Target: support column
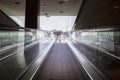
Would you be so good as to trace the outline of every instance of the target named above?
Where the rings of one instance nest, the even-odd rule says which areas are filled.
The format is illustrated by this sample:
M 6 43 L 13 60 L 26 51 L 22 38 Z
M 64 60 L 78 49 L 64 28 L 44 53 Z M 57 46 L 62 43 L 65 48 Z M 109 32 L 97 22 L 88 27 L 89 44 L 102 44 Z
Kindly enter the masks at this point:
M 26 0 L 26 7 L 25 20 L 25 28 L 31 28 L 38 29 L 39 23 L 40 23 L 39 19 L 40 13 L 40 0 Z

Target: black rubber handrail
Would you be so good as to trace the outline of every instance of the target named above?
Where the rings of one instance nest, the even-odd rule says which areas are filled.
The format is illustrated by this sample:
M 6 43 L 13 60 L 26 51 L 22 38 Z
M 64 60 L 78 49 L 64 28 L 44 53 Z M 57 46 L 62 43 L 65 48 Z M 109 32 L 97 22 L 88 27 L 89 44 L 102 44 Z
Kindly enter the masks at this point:
M 101 54 L 108 56 L 110 56 L 108 57 L 118 61 L 119 63 L 120 61 L 120 57 L 117 56 L 112 54 L 112 53 L 109 52 L 111 51 L 108 51 L 105 49 L 101 47 L 93 45 L 81 43 L 83 44 L 91 47 L 92 48 L 96 49 L 101 52 L 103 52 Z M 93 46 L 95 47 L 92 47 Z M 102 51 L 102 49 L 103 49 L 103 50 Z
M 104 73 L 103 75 L 102 72 L 95 67 L 82 53 L 81 51 L 77 50 L 78 49 L 74 47 L 73 44 L 68 43 L 68 44 L 74 53 L 76 57 L 79 61 L 82 66 L 87 74 L 91 80 L 108 80 L 108 79 L 105 75 L 104 77 Z M 90 71 L 93 70 L 93 72 Z M 87 64 L 86 66 L 84 65 Z M 86 67 L 87 65 L 87 69 Z M 73 46 L 73 47 L 72 48 L 72 46 Z M 85 61 L 86 61 L 86 62 L 85 63 Z
M 35 75 L 44 60 L 43 58 L 43 61 L 39 60 L 42 54 L 43 55 L 44 53 L 48 54 L 49 51 L 50 51 L 51 48 L 52 48 L 52 46 L 53 46 L 56 40 L 55 40 L 45 48 L 42 50 L 40 55 L 37 56 L 32 62 L 17 78 L 16 80 L 32 80 L 34 78 Z M 36 64 L 36 62 L 39 64 Z M 38 63 L 37 61 L 39 61 Z M 41 61 L 41 62 L 40 62 Z
M 87 29 L 83 29 L 72 31 L 75 32 L 77 31 L 78 33 L 78 31 L 87 32 L 99 32 L 103 31 L 101 32 L 107 31 L 120 30 L 120 25 L 116 25 L 114 26 L 106 26 L 102 27 L 104 26 L 97 28 L 93 28 Z

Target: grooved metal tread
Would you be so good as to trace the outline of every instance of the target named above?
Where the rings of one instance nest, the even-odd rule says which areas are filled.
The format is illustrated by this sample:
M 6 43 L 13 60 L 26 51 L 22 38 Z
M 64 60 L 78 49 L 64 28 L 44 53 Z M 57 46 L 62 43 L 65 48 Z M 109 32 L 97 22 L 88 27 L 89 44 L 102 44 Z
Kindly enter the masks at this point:
M 36 80 L 84 80 L 82 72 L 81 72 L 79 63 L 78 63 L 73 55 L 73 52 L 72 52 L 67 44 L 68 43 L 55 43 L 55 44 L 49 53 L 48 57 L 46 59 L 42 65 L 35 79 Z

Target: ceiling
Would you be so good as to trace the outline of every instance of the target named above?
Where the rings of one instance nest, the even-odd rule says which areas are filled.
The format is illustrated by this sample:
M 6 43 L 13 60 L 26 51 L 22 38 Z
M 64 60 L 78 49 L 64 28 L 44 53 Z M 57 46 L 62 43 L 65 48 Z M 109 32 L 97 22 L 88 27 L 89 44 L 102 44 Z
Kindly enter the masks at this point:
M 77 15 L 79 11 L 78 19 L 77 17 L 75 29 L 78 30 L 76 29 L 90 28 L 100 26 L 108 26 L 119 25 L 120 23 L 120 0 L 40 0 L 40 15 L 43 16 L 47 15 L 48 16 L 77 16 Z M 9 16 L 25 16 L 25 8 L 26 0 L 0 0 L 0 9 L 4 12 Z M 82 2 L 82 7 L 81 5 Z M 80 8 L 80 12 L 79 10 Z
M 24 16 L 25 14 L 25 0 L 0 0 L 0 9 L 9 16 Z M 17 5 L 16 2 L 19 2 Z M 20 4 L 19 5 L 19 3 L 20 3 Z
M 49 16 L 77 16 L 81 3 L 81 0 L 40 0 L 40 15 L 43 16 L 47 14 Z M 25 4 L 26 4 L 25 0 L 0 0 L 0 9 L 8 15 L 11 16 L 24 16 L 25 14 Z
M 68 1 L 58 0 L 41 0 L 41 8 L 40 6 L 41 10 L 41 15 L 44 15 L 45 13 L 49 13 L 47 14 L 51 16 L 52 15 L 56 15 L 69 16 L 76 16 L 79 10 L 81 2 L 81 0 L 72 0 Z M 45 5 L 48 5 L 48 7 L 43 6 Z M 65 2 L 61 4 L 60 5 L 61 2 Z
M 75 23 L 76 23 L 75 30 L 83 29 L 94 28 L 111 27 L 109 26 L 114 27 L 115 27 L 119 25 L 120 25 L 120 0 L 83 0 L 81 8 L 79 14 Z

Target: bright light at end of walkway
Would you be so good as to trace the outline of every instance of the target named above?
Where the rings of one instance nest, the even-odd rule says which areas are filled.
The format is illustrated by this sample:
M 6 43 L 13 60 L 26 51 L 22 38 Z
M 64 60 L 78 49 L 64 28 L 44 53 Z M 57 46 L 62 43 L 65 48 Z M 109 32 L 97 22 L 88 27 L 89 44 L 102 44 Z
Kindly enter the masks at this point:
M 72 30 L 74 22 L 75 22 L 76 16 L 52 16 L 48 17 L 44 16 L 40 16 L 40 28 L 43 30 L 49 30 L 47 31 L 55 30 L 64 31 L 62 32 L 71 31 Z

